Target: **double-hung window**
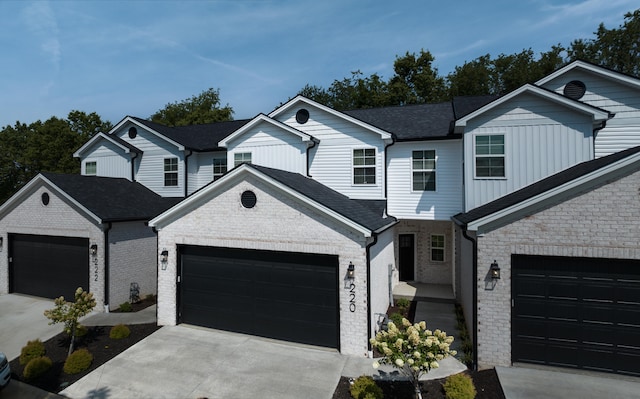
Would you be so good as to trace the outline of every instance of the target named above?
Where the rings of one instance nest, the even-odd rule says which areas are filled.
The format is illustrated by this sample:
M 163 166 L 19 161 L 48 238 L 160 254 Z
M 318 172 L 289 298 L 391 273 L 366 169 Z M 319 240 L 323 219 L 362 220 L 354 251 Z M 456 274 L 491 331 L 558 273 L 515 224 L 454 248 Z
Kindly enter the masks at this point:
M 234 156 L 234 168 L 242 163 L 249 163 L 249 165 L 252 161 L 252 156 L 251 152 L 247 152 L 243 153 L 235 153 Z
M 445 259 L 444 254 L 445 256 L 445 236 L 438 234 L 431 234 L 431 261 L 444 261 Z
M 353 149 L 353 185 L 376 185 L 376 152 L 375 148 L 367 148 L 365 149 Z
M 478 178 L 505 178 L 505 135 L 479 135 L 475 137 L 475 176 Z
M 227 172 L 227 158 L 225 153 L 224 157 L 219 157 L 213 158 L 213 180 L 217 180 L 219 178 Z
M 416 151 L 412 151 L 412 185 L 413 191 L 436 191 L 436 150 L 418 150 Z
M 95 161 L 88 161 L 86 162 L 85 163 L 85 175 L 96 175 L 97 173 L 97 162 Z
M 178 186 L 178 158 L 172 157 L 174 158 L 164 158 L 164 186 Z

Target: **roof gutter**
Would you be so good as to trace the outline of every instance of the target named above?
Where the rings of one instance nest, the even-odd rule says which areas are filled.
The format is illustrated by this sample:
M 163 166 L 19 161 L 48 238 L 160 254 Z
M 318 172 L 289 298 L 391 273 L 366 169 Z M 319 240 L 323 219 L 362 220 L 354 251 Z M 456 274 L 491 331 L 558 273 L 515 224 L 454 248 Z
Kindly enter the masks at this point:
M 131 181 L 133 182 L 137 181 L 135 179 L 135 161 L 139 154 L 136 152 L 134 152 L 134 156 L 131 159 Z
M 477 268 L 478 260 L 478 255 L 477 250 L 478 248 L 476 239 L 468 235 L 467 225 L 460 223 L 454 216 L 453 221 L 460 226 L 462 231 L 463 237 L 472 243 L 472 296 L 473 310 L 472 308 L 473 325 L 471 330 L 473 349 L 472 369 L 477 372 L 478 368 L 478 341 L 477 337 L 478 323 L 478 308 L 477 304 L 478 296 L 478 289 L 477 280 L 478 272 Z
M 310 150 L 316 146 L 317 145 L 317 141 L 315 140 L 311 140 L 312 145 L 307 145 L 306 154 L 306 176 L 308 177 L 312 177 L 310 174 Z

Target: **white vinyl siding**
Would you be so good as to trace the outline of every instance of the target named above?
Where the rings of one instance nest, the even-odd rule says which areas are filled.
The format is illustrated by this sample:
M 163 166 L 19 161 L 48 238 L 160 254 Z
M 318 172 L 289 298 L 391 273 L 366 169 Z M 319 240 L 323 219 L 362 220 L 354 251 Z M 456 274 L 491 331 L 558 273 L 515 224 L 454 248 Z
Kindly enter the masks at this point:
M 374 148 L 368 148 L 364 149 L 353 149 L 353 185 L 369 184 L 371 185 L 376 184 L 376 153 Z
M 315 180 L 351 198 L 358 199 L 384 199 L 384 186 L 385 172 L 384 164 L 385 144 L 380 135 L 329 113 L 304 105 L 310 111 L 310 118 L 307 123 L 300 125 L 295 120 L 296 107 L 278 116 L 278 120 L 310 135 L 320 141 L 309 150 L 309 175 Z M 376 166 L 375 184 L 353 184 L 353 149 L 374 147 L 376 156 L 375 162 Z
M 85 166 L 85 175 L 97 175 L 97 161 L 85 161 L 84 168 Z
M 574 69 L 544 84 L 543 87 L 562 94 L 566 83 L 575 80 L 583 82 L 586 87 L 586 91 L 580 101 L 606 110 L 616 114 L 613 118 L 607 121 L 605 128 L 598 131 L 595 140 L 595 157 L 601 157 L 640 145 L 640 96 L 637 88 L 632 88 L 607 77 L 601 77 L 596 74 Z
M 182 151 L 175 145 L 153 134 L 142 127 L 137 126 L 137 136 L 131 140 L 128 135 L 128 128 L 134 125 L 127 123 L 113 133 L 142 151 L 144 153 L 136 158 L 135 180 L 149 188 L 151 190 L 164 197 L 180 197 L 184 196 L 184 156 Z M 164 186 L 164 158 L 177 157 L 178 161 L 178 167 L 177 174 L 178 184 L 175 186 Z
M 465 212 L 473 209 L 581 162 L 593 159 L 593 128 L 591 116 L 573 111 L 569 109 L 527 94 L 523 94 L 480 115 L 469 122 L 464 137 L 465 173 Z M 505 178 L 476 178 L 475 161 L 475 136 L 504 135 Z
M 398 142 L 388 148 L 388 159 L 387 169 L 388 173 L 387 190 L 388 194 L 387 205 L 389 214 L 400 219 L 435 220 L 444 220 L 449 221 L 452 216 L 462 211 L 463 203 L 462 164 L 462 142 L 458 140 L 440 140 L 431 142 Z M 413 152 L 421 148 L 435 151 L 437 160 L 436 191 L 417 191 L 413 189 Z
M 417 151 L 412 151 L 412 187 L 413 191 L 436 191 L 436 150 L 419 150 Z
M 131 154 L 124 153 L 121 147 L 117 146 L 111 142 L 106 140 L 99 140 L 85 152 L 85 156 L 81 158 L 83 166 L 81 172 L 83 175 L 87 175 L 86 162 L 95 162 L 96 164 L 94 175 L 104 177 L 110 177 L 131 179 Z M 91 165 L 88 170 L 91 172 Z

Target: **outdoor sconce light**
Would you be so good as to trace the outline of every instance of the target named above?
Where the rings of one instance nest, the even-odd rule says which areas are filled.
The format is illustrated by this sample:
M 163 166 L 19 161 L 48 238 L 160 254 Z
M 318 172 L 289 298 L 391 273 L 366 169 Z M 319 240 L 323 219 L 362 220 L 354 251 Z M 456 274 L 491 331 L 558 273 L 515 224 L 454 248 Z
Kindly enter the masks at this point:
M 92 244 L 90 247 L 90 252 L 93 257 L 97 256 L 98 247 L 97 244 Z
M 164 249 L 163 250 L 161 253 L 161 256 L 162 270 L 166 270 L 168 261 L 168 250 Z
M 355 278 L 355 267 L 351 261 L 348 266 L 347 273 L 347 277 L 352 280 Z
M 3 237 L 0 236 L 0 252 L 2 251 L 3 247 Z
M 497 262 L 494 260 L 490 267 L 490 275 L 492 280 L 496 280 L 500 279 L 500 268 Z

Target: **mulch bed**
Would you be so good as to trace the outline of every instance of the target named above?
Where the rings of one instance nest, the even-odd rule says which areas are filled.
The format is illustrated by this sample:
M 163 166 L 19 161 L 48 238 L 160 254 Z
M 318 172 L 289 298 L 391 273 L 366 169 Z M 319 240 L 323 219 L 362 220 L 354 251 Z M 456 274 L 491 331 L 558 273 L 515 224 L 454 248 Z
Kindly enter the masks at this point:
M 43 375 L 32 381 L 24 381 L 22 375 L 24 367 L 19 364 L 19 357 L 10 362 L 13 379 L 22 381 L 50 392 L 57 393 L 89 373 L 160 328 L 154 323 L 150 324 L 128 325 L 131 332 L 129 337 L 118 340 L 109 338 L 110 326 L 88 327 L 88 333 L 84 336 L 76 339 L 75 349 L 86 348 L 94 357 L 91 367 L 87 370 L 79 374 L 69 375 L 63 372 L 63 366 L 66 359 L 70 342 L 70 338 L 66 333 L 62 333 L 44 342 L 46 352 L 45 356 L 49 357 L 53 363 L 53 367 Z
M 155 296 L 151 296 L 143 298 L 137 302 L 131 303 L 131 312 L 136 312 L 144 309 L 152 305 L 156 304 L 157 301 Z M 113 309 L 110 309 L 110 312 L 115 313 L 125 313 L 120 310 L 119 306 Z
M 466 372 L 473 380 L 477 393 L 476 399 L 506 399 L 494 368 L 480 371 L 468 371 Z M 412 384 L 407 381 L 398 381 L 376 380 L 376 383 L 383 391 L 385 399 L 411 399 L 415 398 Z M 422 395 L 424 399 L 444 399 L 445 397 L 443 386 L 445 379 L 422 381 Z M 353 399 L 349 391 L 350 384 L 348 377 L 342 377 L 339 382 L 333 395 L 332 399 Z

